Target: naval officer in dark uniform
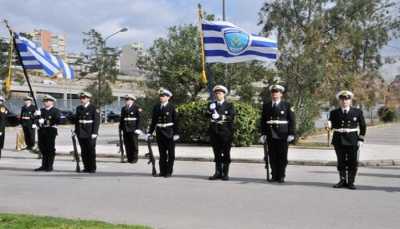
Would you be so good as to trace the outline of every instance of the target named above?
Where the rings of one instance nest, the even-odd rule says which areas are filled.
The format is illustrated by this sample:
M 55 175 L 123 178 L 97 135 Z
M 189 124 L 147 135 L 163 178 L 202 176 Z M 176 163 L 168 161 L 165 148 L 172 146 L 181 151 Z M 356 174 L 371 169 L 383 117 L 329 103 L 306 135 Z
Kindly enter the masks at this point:
M 293 142 L 295 138 L 295 128 L 296 130 L 294 110 L 292 106 L 287 102 L 282 100 L 283 93 L 286 89 L 280 85 L 272 85 L 269 89 L 271 93 L 271 102 L 264 103 L 262 111 L 261 122 L 261 134 L 260 143 L 266 143 L 268 147 L 268 152 L 270 159 L 271 171 L 272 177 L 271 182 L 276 182 L 283 183 L 286 175 L 286 167 L 288 163 L 288 147 L 289 143 Z
M 178 123 L 177 113 L 174 106 L 168 101 L 172 97 L 172 93 L 166 89 L 159 89 L 159 95 L 160 103 L 154 106 L 152 113 L 152 119 L 147 138 L 151 138 L 154 131 L 156 131 L 156 137 L 159 150 L 160 159 L 159 160 L 160 173 L 159 176 L 170 177 L 173 173 L 173 169 L 175 157 L 175 141 L 179 140 L 178 129 Z
M 75 123 L 75 133 L 78 139 L 79 144 L 81 149 L 81 155 L 84 166 L 83 172 L 91 173 L 95 173 L 97 168 L 96 165 L 96 142 L 98 134 L 100 123 L 100 114 L 94 105 L 89 102 L 92 96 L 89 92 L 81 92 L 80 95 L 80 101 L 81 105 L 76 108 Z
M 1 158 L 1 152 L 4 146 L 5 130 L 5 129 L 7 122 L 7 118 L 8 110 L 5 106 L 4 104 L 5 100 L 3 96 L 0 96 L 0 160 Z
M 230 151 L 233 139 L 234 129 L 234 123 L 235 112 L 233 104 L 225 100 L 225 96 L 228 92 L 227 88 L 221 85 L 218 85 L 213 88 L 213 90 L 216 100 L 212 102 L 208 105 L 208 113 L 210 121 L 209 132 L 210 140 L 214 155 L 215 171 L 213 175 L 208 178 L 211 180 L 221 179 L 224 180 L 229 180 L 229 169 L 231 161 Z
M 60 111 L 55 106 L 56 99 L 49 95 L 45 95 L 43 98 L 44 107 L 34 113 L 36 121 L 38 125 L 38 143 L 40 152 L 42 156 L 42 165 L 34 171 L 45 171 L 49 172 L 53 170 L 53 166 L 54 162 L 56 149 L 55 144 L 56 137 L 58 133 L 57 128 L 57 124 L 59 124 L 60 118 Z
M 32 104 L 33 98 L 27 95 L 24 99 L 24 106 L 22 106 L 20 116 L 20 123 L 22 127 L 24 135 L 25 142 L 27 147 L 26 149 L 29 150 L 33 150 L 33 149 L 35 145 L 35 134 L 37 126 L 34 121 L 35 121 L 35 117 L 34 114 L 36 110 L 36 107 Z
M 136 163 L 138 160 L 138 137 L 141 133 L 139 128 L 140 120 L 140 108 L 135 104 L 136 98 L 135 96 L 129 94 L 125 96 L 125 105 L 121 109 L 121 115 L 120 119 L 119 128 L 123 133 L 123 139 L 126 152 L 127 159 L 129 163 Z
M 359 149 L 363 142 L 366 131 L 366 125 L 362 110 L 351 106 L 352 103 L 353 93 L 345 90 L 340 92 L 335 96 L 339 101 L 340 107 L 330 112 L 329 118 L 326 127 L 333 130 L 332 144 L 334 147 L 337 157 L 337 167 L 340 179 L 338 183 L 332 187 L 336 188 L 341 188 L 346 187 L 350 189 L 356 189 L 354 183 L 358 166 L 358 155 Z

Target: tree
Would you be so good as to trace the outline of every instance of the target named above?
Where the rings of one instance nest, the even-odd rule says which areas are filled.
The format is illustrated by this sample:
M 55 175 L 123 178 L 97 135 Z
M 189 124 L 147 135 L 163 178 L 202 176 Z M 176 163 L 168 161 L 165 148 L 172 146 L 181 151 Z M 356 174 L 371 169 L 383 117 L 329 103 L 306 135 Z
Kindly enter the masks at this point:
M 263 33 L 268 34 L 275 30 L 278 34 L 279 50 L 281 54 L 277 64 L 278 74 L 285 83 L 288 90 L 289 99 L 295 107 L 298 119 L 300 136 L 313 128 L 312 120 L 318 116 L 320 105 L 334 96 L 337 91 L 344 88 L 354 90 L 366 76 L 380 77 L 375 72 L 383 64 L 378 50 L 394 36 L 396 36 L 399 28 L 399 20 L 391 17 L 389 12 L 394 6 L 394 2 L 387 0 L 355 0 L 351 1 L 339 0 L 334 1 L 328 0 L 276 0 L 269 3 L 265 3 L 260 12 L 260 22 L 263 26 Z
M 7 75 L 8 67 L 8 62 L 9 60 L 8 55 L 9 51 L 9 47 L 8 43 L 4 40 L 0 38 L 0 79 L 4 79 Z
M 90 91 L 93 95 L 93 99 L 99 107 L 111 103 L 114 99 L 112 95 L 112 89 L 110 83 L 114 83 L 117 78 L 118 73 L 117 64 L 117 60 L 119 53 L 116 49 L 105 46 L 105 42 L 103 38 L 100 33 L 93 29 L 92 29 L 84 33 L 85 37 L 83 40 L 83 43 L 86 47 L 88 53 L 83 56 L 86 58 L 80 58 L 77 62 L 78 65 L 86 66 L 82 72 L 81 71 L 80 78 L 88 78 L 92 74 L 96 74 L 96 81 L 87 87 L 86 90 Z

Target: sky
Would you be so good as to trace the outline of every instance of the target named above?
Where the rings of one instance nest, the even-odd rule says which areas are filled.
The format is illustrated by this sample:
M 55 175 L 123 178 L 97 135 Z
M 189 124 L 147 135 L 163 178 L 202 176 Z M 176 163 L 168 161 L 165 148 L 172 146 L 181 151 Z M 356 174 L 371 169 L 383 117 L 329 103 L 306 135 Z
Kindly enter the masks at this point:
M 146 48 L 151 46 L 154 39 L 166 36 L 167 28 L 174 25 L 189 24 L 197 24 L 197 4 L 201 3 L 205 11 L 222 19 L 222 0 L 0 0 L 0 19 L 7 19 L 15 31 L 22 32 L 28 32 L 34 29 L 43 29 L 66 36 L 67 52 L 81 52 L 85 50 L 82 44 L 83 33 L 93 28 L 100 32 L 104 37 L 126 26 L 128 31 L 114 36 L 107 41 L 108 46 L 118 47 L 135 42 L 143 42 Z M 258 13 L 265 0 L 226 0 L 226 12 L 227 20 L 238 25 L 249 32 L 254 33 L 260 32 L 261 28 L 258 24 Z M 400 39 L 390 41 L 389 46 L 382 49 L 382 55 L 400 57 Z M 387 65 L 381 70 L 387 80 L 391 80 L 400 70 L 400 63 Z M 0 37 L 8 37 L 8 33 L 3 25 L 0 25 Z

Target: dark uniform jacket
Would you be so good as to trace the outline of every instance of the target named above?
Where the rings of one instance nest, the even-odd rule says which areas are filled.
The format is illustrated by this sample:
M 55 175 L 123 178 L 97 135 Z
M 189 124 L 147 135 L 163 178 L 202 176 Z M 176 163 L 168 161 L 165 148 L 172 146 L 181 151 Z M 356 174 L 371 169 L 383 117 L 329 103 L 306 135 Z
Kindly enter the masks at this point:
M 7 122 L 7 118 L 8 110 L 2 103 L 0 106 L 0 132 L 4 134 L 5 129 Z
M 167 103 L 165 107 L 161 110 L 161 104 L 157 104 L 153 109 L 152 116 L 152 120 L 149 131 L 150 134 L 154 132 L 155 129 L 156 131 L 156 135 L 159 136 L 163 136 L 167 138 L 172 138 L 173 136 L 178 134 L 178 128 L 177 124 L 178 120 L 177 115 L 175 108 L 172 104 L 168 103 Z
M 20 122 L 23 127 L 27 127 L 32 128 L 33 123 L 34 125 L 34 121 L 35 119 L 34 114 L 36 110 L 35 106 L 33 105 L 28 106 L 24 105 L 21 109 L 20 118 Z
M 38 118 L 37 116 L 38 119 L 42 118 L 44 119 L 44 123 L 43 124 L 39 124 L 39 132 L 44 131 L 42 130 L 50 131 L 47 133 L 56 134 L 57 134 L 57 124 L 59 123 L 60 119 L 60 113 L 59 109 L 53 107 L 47 110 L 46 108 L 41 108 L 41 114 Z
M 92 133 L 93 134 L 98 135 L 98 133 L 100 122 L 100 116 L 99 112 L 93 104 L 89 103 L 90 104 L 86 107 L 82 105 L 81 105 L 76 108 L 75 123 L 75 132 L 78 138 L 91 138 Z
M 346 116 L 341 108 L 335 109 L 330 112 L 329 120 L 331 121 L 333 133 L 332 143 L 333 145 L 354 146 L 358 144 L 358 141 L 363 141 L 366 131 L 366 125 L 362 110 L 355 108 L 351 107 Z M 359 129 L 359 134 L 357 130 L 357 129 Z
M 235 112 L 233 104 L 226 101 L 224 101 L 221 105 L 219 104 L 215 101 L 216 102 L 209 103 L 208 106 L 208 113 L 210 120 L 209 132 L 211 136 L 212 135 L 214 134 L 219 136 L 225 139 L 226 140 L 230 140 L 233 138 L 234 130 L 234 122 Z M 219 113 L 219 118 L 217 119 L 213 119 L 211 115 L 215 113 Z M 210 105 L 215 104 L 215 109 L 212 109 Z
M 264 103 L 261 120 L 261 131 L 262 135 L 266 135 L 270 139 L 277 139 L 286 140 L 289 135 L 295 135 L 295 130 L 296 126 L 295 121 L 295 117 L 293 109 L 289 103 L 285 101 L 280 101 L 276 106 L 274 110 L 272 106 L 272 102 Z
M 127 106 L 122 107 L 121 112 L 120 122 L 119 126 L 123 131 L 128 133 L 133 132 L 137 129 L 139 129 L 140 119 L 140 114 L 138 106 L 137 106 L 134 104 L 128 108 Z

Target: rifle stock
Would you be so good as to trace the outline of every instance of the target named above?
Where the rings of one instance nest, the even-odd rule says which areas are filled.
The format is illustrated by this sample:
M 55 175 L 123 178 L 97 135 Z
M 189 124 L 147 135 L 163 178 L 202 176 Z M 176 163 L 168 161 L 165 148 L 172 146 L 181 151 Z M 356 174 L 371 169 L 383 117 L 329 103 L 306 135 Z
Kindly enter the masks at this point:
M 74 158 L 76 162 L 76 172 L 80 173 L 80 160 L 77 148 L 76 136 L 73 130 L 71 130 L 72 134 L 73 151 Z
M 123 141 L 122 130 L 123 129 L 119 128 L 119 143 L 120 159 L 121 163 L 124 163 L 124 147 L 123 143 L 124 145 Z
M 146 158 L 149 158 L 148 164 L 152 163 L 152 174 L 153 176 L 157 176 L 157 172 L 156 167 L 154 154 L 151 146 L 151 140 L 149 137 L 147 140 L 148 151 L 150 151 L 146 154 L 145 155 Z
M 267 142 L 266 141 L 263 145 L 264 151 L 264 158 L 266 165 L 265 164 L 266 172 L 266 177 L 267 181 L 270 181 L 270 177 L 269 164 L 269 155 Z

